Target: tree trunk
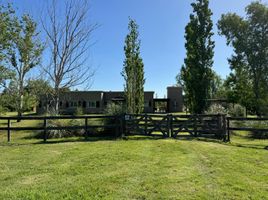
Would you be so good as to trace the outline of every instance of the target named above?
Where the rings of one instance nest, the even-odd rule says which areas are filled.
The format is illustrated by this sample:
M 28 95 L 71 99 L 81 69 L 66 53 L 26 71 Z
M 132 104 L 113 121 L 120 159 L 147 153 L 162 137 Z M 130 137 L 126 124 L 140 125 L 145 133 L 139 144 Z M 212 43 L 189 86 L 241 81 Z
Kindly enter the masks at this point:
M 19 97 L 19 102 L 18 115 L 17 114 L 18 117 L 17 122 L 20 122 L 22 120 L 18 119 L 22 116 L 23 110 L 23 101 L 24 97 L 23 94 L 20 94 Z

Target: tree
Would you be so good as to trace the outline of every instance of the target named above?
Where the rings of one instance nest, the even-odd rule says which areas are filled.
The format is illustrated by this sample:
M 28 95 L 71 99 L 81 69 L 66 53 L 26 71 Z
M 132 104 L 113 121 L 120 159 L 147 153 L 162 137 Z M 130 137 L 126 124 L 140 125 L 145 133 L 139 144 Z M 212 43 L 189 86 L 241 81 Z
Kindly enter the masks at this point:
M 142 113 L 144 109 L 144 86 L 145 82 L 144 75 L 144 67 L 142 59 L 140 56 L 140 42 L 139 38 L 138 25 L 134 20 L 130 19 L 128 27 L 130 33 L 126 36 L 124 49 L 125 53 L 125 57 L 123 71 L 121 73 L 125 80 L 125 84 L 124 86 L 125 90 L 126 104 L 127 108 L 127 112 L 132 113 Z
M 210 93 L 211 91 L 210 98 L 215 99 L 225 99 L 226 97 L 226 93 L 224 85 L 224 80 L 214 71 L 212 71 L 212 77 L 211 88 Z
M 6 86 L 6 80 L 10 80 L 13 76 L 13 72 L 9 70 L 6 65 L 7 57 L 7 52 L 11 46 L 11 41 L 10 39 L 12 35 L 12 30 L 14 19 L 14 11 L 11 6 L 9 3 L 7 6 L 4 6 L 0 5 L 0 53 L 0 87 Z
M 212 13 L 209 7 L 209 0 L 197 0 L 197 2 L 191 4 L 193 8 L 194 13 L 190 15 L 190 21 L 185 29 L 185 35 L 186 43 L 185 45 L 187 53 L 186 57 L 184 61 L 185 65 L 181 69 L 180 75 L 182 81 L 184 85 L 184 92 L 186 96 L 188 102 L 187 103 L 191 113 L 203 113 L 206 108 L 206 99 L 209 98 L 213 77 L 212 73 L 212 69 L 214 52 L 213 50 L 215 45 L 212 40 L 213 32 L 212 34 L 213 24 L 211 19 Z
M 37 29 L 37 25 L 29 15 L 23 15 L 21 20 L 15 18 L 13 26 L 14 29 L 12 37 L 12 42 L 11 47 L 8 51 L 8 57 L 10 69 L 15 73 L 13 84 L 15 84 L 14 95 L 18 97 L 17 100 L 17 108 L 18 116 L 22 115 L 24 105 L 24 88 L 26 79 L 26 75 L 27 75 L 29 71 L 40 64 L 43 47 L 41 43 L 37 38 L 38 36 Z
M 253 98 L 254 110 L 257 115 L 261 115 L 261 111 L 266 107 L 267 108 L 268 103 L 266 99 L 268 99 L 268 28 L 268 7 L 262 4 L 258 1 L 251 3 L 246 9 L 247 16 L 244 19 L 236 14 L 229 13 L 222 16 L 218 23 L 219 34 L 225 36 L 227 40 L 227 45 L 234 47 L 234 53 L 229 61 L 232 72 L 232 76 L 236 77 L 236 81 L 232 81 L 238 93 L 246 94 L 246 100 L 244 95 L 239 96 L 239 101 L 247 101 L 246 104 Z
M 47 37 L 49 46 L 49 51 L 51 59 L 50 65 L 44 69 L 53 85 L 54 90 L 53 95 L 55 108 L 55 112 L 59 113 L 59 101 L 61 88 L 68 88 L 80 85 L 85 84 L 93 77 L 94 73 L 90 66 L 86 65 L 89 55 L 89 49 L 91 45 L 90 40 L 93 31 L 96 29 L 97 25 L 87 24 L 89 9 L 87 0 L 74 1 L 68 0 L 64 1 L 64 8 L 60 5 L 56 3 L 59 1 L 53 0 L 51 5 L 47 8 L 46 17 L 49 20 L 42 20 L 42 25 Z M 60 11 L 64 14 L 62 16 Z
M 53 93 L 53 89 L 49 83 L 49 82 L 43 79 L 34 79 L 32 80 L 28 80 L 27 84 L 25 88 L 25 91 L 36 100 L 35 104 L 36 104 L 42 100 L 43 98 L 48 99 L 50 98 Z

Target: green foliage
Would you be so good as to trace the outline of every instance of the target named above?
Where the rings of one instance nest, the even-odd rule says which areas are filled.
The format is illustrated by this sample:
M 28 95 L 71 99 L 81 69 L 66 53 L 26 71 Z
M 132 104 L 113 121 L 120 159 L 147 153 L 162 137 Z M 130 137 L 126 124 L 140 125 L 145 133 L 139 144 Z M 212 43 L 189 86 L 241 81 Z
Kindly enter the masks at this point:
M 245 108 L 242 106 L 238 104 L 233 105 L 235 106 L 231 106 L 227 109 L 229 110 L 229 115 L 233 117 L 245 117 L 246 113 Z
M 215 99 L 225 99 L 227 98 L 226 89 L 224 86 L 224 82 L 222 78 L 214 71 L 212 71 L 212 75 L 211 90 L 210 98 Z
M 188 106 L 191 113 L 203 113 L 206 108 L 206 99 L 210 97 L 211 86 L 213 78 L 212 67 L 213 63 L 214 47 L 214 41 L 212 41 L 213 32 L 212 34 L 213 24 L 211 19 L 212 13 L 209 7 L 209 0 L 197 0 L 197 2 L 192 4 L 194 14 L 190 14 L 190 21 L 185 29 L 186 48 L 187 54 L 184 62 L 185 64 L 181 69 L 180 75 L 180 79 L 182 83 L 186 97 Z
M 0 96 L 0 115 L 2 115 L 6 113 L 7 111 L 7 109 L 4 105 L 3 107 L 3 102 L 1 94 Z
M 221 105 L 219 104 L 212 104 L 212 106 L 211 104 L 205 113 L 208 114 L 226 114 L 226 115 L 228 114 L 228 110 Z
M 142 113 L 144 108 L 144 86 L 145 82 L 144 75 L 144 65 L 142 59 L 140 55 L 140 43 L 138 30 L 138 26 L 134 20 L 130 19 L 128 27 L 129 29 L 129 34 L 126 36 L 124 49 L 125 53 L 125 58 L 124 65 L 122 73 L 121 73 L 125 80 L 125 93 L 127 109 L 128 113 Z
M 267 63 L 268 51 L 266 50 L 268 47 L 268 28 L 267 30 L 268 22 L 267 20 L 268 16 L 268 7 L 260 2 L 256 1 L 251 3 L 246 9 L 247 14 L 246 19 L 235 14 L 230 13 L 222 16 L 221 20 L 218 23 L 218 29 L 220 30 L 220 34 L 225 36 L 227 40 L 227 45 L 234 47 L 234 53 L 229 60 L 232 72 L 229 79 L 230 92 L 232 97 L 239 103 L 254 111 L 258 115 L 264 114 L 261 108 L 266 104 L 267 106 L 267 101 L 262 101 L 268 97 L 268 67 Z
M 63 130 L 49 130 L 47 136 L 49 138 L 58 138 L 75 137 L 80 137 L 84 136 L 85 132 L 85 130 L 84 129 L 70 130 L 67 129 Z M 82 126 L 84 125 L 84 121 L 75 119 L 73 120 L 52 120 L 48 121 L 48 126 L 53 127 L 58 127 L 75 126 Z M 41 133 L 35 136 L 38 138 L 43 138 L 43 133 L 41 132 Z
M 7 90 L 12 89 L 8 93 L 12 98 L 15 102 L 13 107 L 18 111 L 18 115 L 21 115 L 25 108 L 30 106 L 28 105 L 24 105 L 25 103 L 30 102 L 29 97 L 24 91 L 25 83 L 26 78 L 29 71 L 33 68 L 40 64 L 42 51 L 43 51 L 43 46 L 37 38 L 39 33 L 37 31 L 37 24 L 29 15 L 25 14 L 20 18 L 17 17 L 15 12 L 12 8 L 11 3 L 7 6 L 0 6 L 0 31 L 1 29 L 0 38 L 0 84 Z M 11 80 L 11 86 L 7 84 L 6 80 Z
M 84 114 L 83 108 L 79 106 L 80 107 L 76 107 L 74 114 L 76 116 L 80 116 Z
M 0 54 L 0 87 L 5 87 L 6 85 L 6 81 L 11 79 L 13 77 L 14 73 L 9 69 L 6 67 L 8 57 L 7 53 L 11 47 L 11 42 L 10 38 L 12 38 L 12 30 L 14 22 L 14 11 L 11 6 L 11 4 L 6 5 L 8 6 L 0 5 Z
M 11 42 L 10 38 L 12 38 L 13 32 L 14 15 L 14 11 L 12 8 L 11 4 L 6 5 L 8 6 L 0 5 L 0 47 L 0 66 L 2 63 L 4 59 L 5 61 L 7 54 L 7 52 L 11 46 Z M 0 74 L 0 82 L 2 78 L 2 76 L 3 74 Z
M 25 91 L 24 93 L 25 82 L 25 78 L 29 71 L 40 64 L 43 47 L 41 43 L 37 38 L 38 34 L 37 29 L 37 25 L 29 15 L 23 15 L 20 20 L 16 18 L 14 20 L 14 30 L 12 39 L 12 43 L 11 47 L 8 52 L 8 56 L 10 64 L 10 69 L 14 71 L 16 74 L 14 78 L 15 81 L 12 83 L 16 83 L 16 88 L 18 88 L 17 93 L 18 99 L 17 97 L 17 101 L 18 108 L 17 106 L 18 116 L 22 115 L 24 104 L 24 99 Z
M 26 87 L 24 88 L 25 92 L 26 92 L 35 97 L 38 101 L 42 98 L 50 96 L 53 92 L 53 88 L 51 86 L 48 81 L 41 79 L 31 79 L 33 80 L 28 80 Z
M 106 108 L 105 110 L 105 114 L 113 116 L 117 115 L 121 115 L 126 113 L 126 109 L 124 105 L 122 104 L 109 103 Z

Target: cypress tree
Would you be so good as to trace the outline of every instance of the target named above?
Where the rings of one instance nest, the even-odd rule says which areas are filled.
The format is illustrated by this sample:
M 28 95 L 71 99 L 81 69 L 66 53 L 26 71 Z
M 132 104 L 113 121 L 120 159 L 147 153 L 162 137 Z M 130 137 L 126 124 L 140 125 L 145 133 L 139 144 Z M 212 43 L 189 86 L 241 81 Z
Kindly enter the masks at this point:
M 140 42 L 139 38 L 138 25 L 134 20 L 130 19 L 128 27 L 129 31 L 128 35 L 126 36 L 124 49 L 125 53 L 125 57 L 123 71 L 121 73 L 125 80 L 124 90 L 125 90 L 126 105 L 128 113 L 142 113 L 144 108 L 144 85 L 145 81 L 144 76 L 144 65 L 141 57 L 140 56 Z

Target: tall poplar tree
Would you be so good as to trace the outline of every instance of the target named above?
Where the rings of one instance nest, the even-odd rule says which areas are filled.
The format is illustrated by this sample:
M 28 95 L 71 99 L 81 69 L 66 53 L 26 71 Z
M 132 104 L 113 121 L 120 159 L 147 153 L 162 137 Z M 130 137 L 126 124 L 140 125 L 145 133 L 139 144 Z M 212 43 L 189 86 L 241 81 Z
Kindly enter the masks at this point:
M 212 41 L 213 31 L 212 33 L 213 26 L 212 19 L 211 21 L 212 12 L 209 8 L 209 0 L 197 0 L 197 2 L 191 4 L 193 8 L 193 14 L 190 15 L 190 21 L 185 29 L 186 48 L 187 54 L 184 62 L 185 64 L 181 69 L 180 75 L 182 80 L 184 84 L 184 90 L 187 100 L 187 105 L 189 106 L 190 112 L 195 113 L 203 113 L 206 108 L 206 99 L 209 98 L 213 76 L 212 70 L 214 51 L 214 41 Z
M 136 114 L 144 112 L 144 85 L 145 81 L 144 76 L 144 65 L 141 57 L 140 56 L 140 42 L 139 38 L 138 25 L 134 20 L 130 19 L 128 27 L 130 33 L 126 36 L 124 49 L 125 53 L 125 58 L 124 65 L 122 73 L 121 73 L 125 80 L 125 94 L 127 110 L 128 113 L 136 113 Z

